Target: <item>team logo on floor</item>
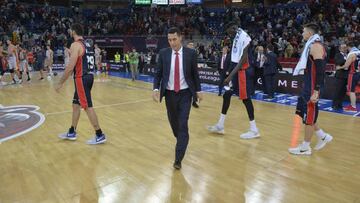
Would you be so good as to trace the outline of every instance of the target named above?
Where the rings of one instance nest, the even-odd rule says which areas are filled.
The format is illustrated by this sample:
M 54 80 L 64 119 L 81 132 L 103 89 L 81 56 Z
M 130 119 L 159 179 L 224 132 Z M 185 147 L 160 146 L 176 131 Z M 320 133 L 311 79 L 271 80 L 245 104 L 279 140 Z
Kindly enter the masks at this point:
M 0 143 L 10 139 L 17 137 L 33 130 L 40 126 L 45 120 L 44 115 L 37 110 L 41 109 L 37 106 L 29 105 L 22 105 L 3 107 L 5 106 L 0 105 Z

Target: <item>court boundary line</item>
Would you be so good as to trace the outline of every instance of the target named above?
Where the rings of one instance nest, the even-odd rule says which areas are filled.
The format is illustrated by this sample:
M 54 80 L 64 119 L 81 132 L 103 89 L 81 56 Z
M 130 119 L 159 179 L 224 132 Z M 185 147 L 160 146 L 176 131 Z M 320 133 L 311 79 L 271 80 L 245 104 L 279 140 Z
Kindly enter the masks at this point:
M 148 99 L 143 99 L 132 101 L 121 102 L 112 104 L 96 106 L 97 107 L 92 107 L 95 109 L 111 107 L 115 106 L 119 106 L 129 104 L 134 104 L 144 102 L 151 101 L 152 99 L 150 98 Z M 72 113 L 72 110 L 69 110 L 67 111 L 51 112 L 43 114 L 46 116 L 55 115 L 56 115 L 68 113 Z

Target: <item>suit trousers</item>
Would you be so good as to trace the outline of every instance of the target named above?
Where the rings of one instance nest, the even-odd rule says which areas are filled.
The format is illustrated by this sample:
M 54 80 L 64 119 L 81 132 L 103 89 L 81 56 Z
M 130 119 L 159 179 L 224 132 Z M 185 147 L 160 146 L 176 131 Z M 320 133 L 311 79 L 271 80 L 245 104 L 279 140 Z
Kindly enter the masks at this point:
M 275 75 L 276 74 L 271 74 L 267 75 L 264 75 L 265 80 L 264 85 L 265 85 L 265 89 L 269 97 L 274 97 L 274 92 L 276 87 L 275 78 L 274 79 Z
M 189 89 L 181 90 L 177 93 L 173 91 L 167 90 L 165 92 L 165 99 L 167 111 L 168 119 L 174 135 L 177 140 L 175 150 L 175 160 L 181 162 L 184 157 L 187 147 L 189 139 L 188 124 L 189 115 L 191 107 L 192 95 Z
M 343 100 L 344 100 L 346 95 L 347 89 L 347 78 L 341 77 L 336 77 L 336 87 L 334 96 L 332 106 L 334 108 L 341 109 L 342 107 Z

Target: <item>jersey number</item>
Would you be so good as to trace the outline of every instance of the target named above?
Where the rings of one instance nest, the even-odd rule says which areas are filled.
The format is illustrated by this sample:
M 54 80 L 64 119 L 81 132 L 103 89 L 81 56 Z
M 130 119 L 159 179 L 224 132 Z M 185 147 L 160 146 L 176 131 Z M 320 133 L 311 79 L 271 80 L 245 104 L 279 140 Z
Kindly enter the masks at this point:
M 88 67 L 91 71 L 92 70 L 94 69 L 95 63 L 94 56 L 87 56 L 87 59 Z

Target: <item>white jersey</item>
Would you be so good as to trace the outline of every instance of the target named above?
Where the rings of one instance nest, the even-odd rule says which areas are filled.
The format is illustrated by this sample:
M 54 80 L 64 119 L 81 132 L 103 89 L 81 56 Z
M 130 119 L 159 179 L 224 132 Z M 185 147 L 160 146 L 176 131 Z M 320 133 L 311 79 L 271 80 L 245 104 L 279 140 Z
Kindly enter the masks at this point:
M 10 50 L 10 46 L 8 49 L 8 65 L 10 70 L 18 69 L 17 68 L 17 62 L 16 51 L 16 47 L 12 53 Z
M 27 60 L 26 57 L 26 52 L 22 51 L 20 51 L 19 56 L 19 60 L 22 61 Z
M 50 50 L 46 50 L 46 59 L 51 60 L 52 60 L 51 55 L 51 51 Z
M 101 54 L 101 50 L 99 48 L 95 48 L 95 57 L 100 58 Z
M 243 30 L 240 28 L 239 27 L 235 37 L 233 41 L 231 59 L 231 61 L 238 64 L 243 54 L 244 49 L 248 46 L 251 41 L 251 39 L 249 35 Z

